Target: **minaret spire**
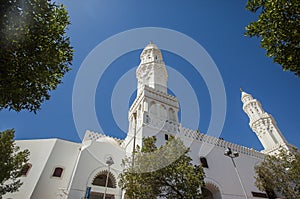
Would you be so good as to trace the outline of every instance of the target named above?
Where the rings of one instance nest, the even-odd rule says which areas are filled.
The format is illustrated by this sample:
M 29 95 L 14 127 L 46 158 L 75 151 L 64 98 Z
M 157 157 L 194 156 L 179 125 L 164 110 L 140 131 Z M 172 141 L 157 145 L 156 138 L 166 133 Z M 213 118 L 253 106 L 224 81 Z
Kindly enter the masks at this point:
M 138 80 L 138 93 L 140 93 L 142 89 L 143 86 L 148 86 L 162 92 L 167 93 L 167 82 L 168 76 L 165 64 L 163 60 L 161 52 L 156 45 L 152 43 L 152 41 L 150 41 L 150 43 L 145 47 L 140 56 L 140 60 L 141 60 L 139 67 L 138 67 L 136 72 L 136 76 Z
M 243 103 L 243 110 L 248 116 L 250 120 L 249 124 L 251 128 L 257 135 L 264 148 L 263 152 L 267 154 L 273 155 L 278 153 L 282 149 L 290 150 L 292 146 L 287 141 L 282 134 L 276 123 L 275 119 L 271 115 L 264 111 L 260 102 L 252 97 L 252 96 L 241 89 L 241 99 Z

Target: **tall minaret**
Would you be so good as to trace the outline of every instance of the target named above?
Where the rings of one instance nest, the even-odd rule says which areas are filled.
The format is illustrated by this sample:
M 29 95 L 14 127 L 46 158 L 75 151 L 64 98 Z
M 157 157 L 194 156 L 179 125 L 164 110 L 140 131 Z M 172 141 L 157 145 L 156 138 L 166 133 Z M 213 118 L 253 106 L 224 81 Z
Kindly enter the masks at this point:
M 275 120 L 271 115 L 264 111 L 260 102 L 252 97 L 253 96 L 245 92 L 241 88 L 241 99 L 243 103 L 243 110 L 248 116 L 250 120 L 249 124 L 251 128 L 257 135 L 264 148 L 265 149 L 261 152 L 272 155 L 276 155 L 279 151 L 279 150 L 283 148 L 289 150 L 291 149 L 292 145 L 288 144 L 287 140 L 284 137 L 278 127 Z
M 150 42 L 143 50 L 140 56 L 140 63 L 136 71 L 137 85 L 137 97 L 131 106 L 128 114 L 129 126 L 128 133 L 124 143 L 127 151 L 128 152 L 132 151 L 133 147 L 137 145 L 142 146 L 142 137 L 156 136 L 158 145 L 164 144 L 170 134 L 174 133 L 175 134 L 179 126 L 178 119 L 179 104 L 177 98 L 167 93 L 167 82 L 168 76 L 165 64 L 163 60 L 161 52 L 156 45 Z M 172 129 L 169 133 L 165 128 Z

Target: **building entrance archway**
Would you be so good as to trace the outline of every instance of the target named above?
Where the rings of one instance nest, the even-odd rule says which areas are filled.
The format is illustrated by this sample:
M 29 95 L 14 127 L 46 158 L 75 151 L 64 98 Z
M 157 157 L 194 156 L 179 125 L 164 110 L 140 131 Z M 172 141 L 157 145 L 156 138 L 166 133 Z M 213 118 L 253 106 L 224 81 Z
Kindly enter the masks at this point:
M 222 199 L 221 192 L 219 188 L 215 183 L 209 182 L 205 182 L 205 187 L 202 187 L 201 190 L 204 197 L 204 199 Z

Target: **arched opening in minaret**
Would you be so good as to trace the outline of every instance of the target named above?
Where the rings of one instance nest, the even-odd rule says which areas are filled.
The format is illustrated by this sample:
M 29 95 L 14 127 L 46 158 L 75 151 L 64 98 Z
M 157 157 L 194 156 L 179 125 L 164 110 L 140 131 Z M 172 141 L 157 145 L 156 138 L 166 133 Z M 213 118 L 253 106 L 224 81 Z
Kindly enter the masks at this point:
M 176 121 L 176 117 L 175 112 L 172 108 L 169 108 L 168 115 L 168 116 L 171 121 Z
M 151 101 L 149 109 L 150 118 L 156 118 L 158 115 L 158 106 L 159 106 L 156 102 L 152 101 Z
M 165 106 L 161 104 L 159 108 L 159 115 L 160 119 L 166 120 L 167 118 L 167 111 Z

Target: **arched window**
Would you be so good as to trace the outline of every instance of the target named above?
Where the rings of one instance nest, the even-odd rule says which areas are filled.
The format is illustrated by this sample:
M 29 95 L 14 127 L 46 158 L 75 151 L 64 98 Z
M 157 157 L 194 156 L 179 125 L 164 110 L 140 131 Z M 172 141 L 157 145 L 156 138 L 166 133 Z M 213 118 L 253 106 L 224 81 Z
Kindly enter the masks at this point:
M 150 104 L 150 108 L 149 113 L 150 113 L 150 117 L 157 116 L 157 108 L 158 110 L 157 106 L 158 106 L 153 100 Z
M 159 114 L 160 118 L 165 119 L 167 119 L 167 114 L 166 107 L 164 105 L 160 105 L 159 112 Z
M 31 169 L 32 165 L 33 164 L 28 163 L 24 165 L 20 172 L 22 176 L 27 176 L 30 169 Z
M 107 173 L 109 172 L 105 170 L 105 171 L 100 172 L 94 179 L 92 183 L 92 185 L 101 186 L 105 187 L 106 183 L 107 175 L 108 174 L 108 176 L 107 187 L 114 188 L 116 188 L 116 180 L 114 176 L 110 171 L 109 174 Z
M 63 172 L 63 168 L 59 167 L 57 167 L 54 169 L 54 173 L 53 171 L 52 177 L 61 177 Z
M 169 111 L 169 119 L 173 121 L 176 121 L 175 111 L 171 108 L 170 107 L 168 113 Z

